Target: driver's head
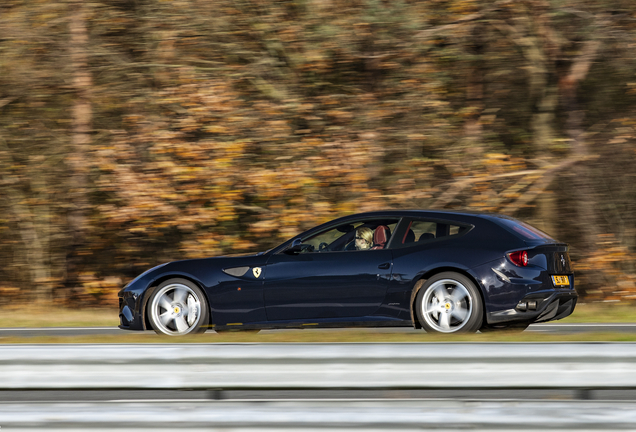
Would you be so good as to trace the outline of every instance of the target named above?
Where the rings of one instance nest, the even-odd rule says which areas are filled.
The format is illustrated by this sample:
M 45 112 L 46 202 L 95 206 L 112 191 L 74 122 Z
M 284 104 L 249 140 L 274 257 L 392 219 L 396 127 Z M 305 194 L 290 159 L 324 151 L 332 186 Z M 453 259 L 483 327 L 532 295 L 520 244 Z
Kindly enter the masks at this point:
M 366 227 L 361 227 L 356 230 L 355 245 L 357 250 L 363 250 L 370 249 L 373 244 L 373 232 L 370 228 Z

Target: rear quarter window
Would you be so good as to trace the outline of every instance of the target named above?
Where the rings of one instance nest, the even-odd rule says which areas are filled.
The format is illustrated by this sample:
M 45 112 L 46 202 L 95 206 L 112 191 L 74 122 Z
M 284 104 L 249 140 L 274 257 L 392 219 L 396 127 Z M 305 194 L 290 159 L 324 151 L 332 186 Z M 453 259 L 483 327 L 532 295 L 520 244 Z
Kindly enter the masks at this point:
M 407 230 L 390 246 L 393 248 L 398 248 L 412 246 L 418 244 L 430 242 L 445 238 L 459 235 L 468 232 L 472 226 L 466 225 L 461 225 L 450 222 L 445 222 L 421 220 L 412 220 L 409 224 Z

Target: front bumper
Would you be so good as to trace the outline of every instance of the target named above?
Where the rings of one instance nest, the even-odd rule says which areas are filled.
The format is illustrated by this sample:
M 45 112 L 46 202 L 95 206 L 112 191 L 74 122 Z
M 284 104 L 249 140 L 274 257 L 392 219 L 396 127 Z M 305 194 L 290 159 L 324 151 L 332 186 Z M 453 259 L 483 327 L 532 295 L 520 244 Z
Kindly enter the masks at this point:
M 145 318 L 142 313 L 143 309 L 143 296 L 135 291 L 129 291 L 125 289 L 119 292 L 119 317 L 120 321 L 119 328 L 127 330 L 146 330 L 145 322 Z

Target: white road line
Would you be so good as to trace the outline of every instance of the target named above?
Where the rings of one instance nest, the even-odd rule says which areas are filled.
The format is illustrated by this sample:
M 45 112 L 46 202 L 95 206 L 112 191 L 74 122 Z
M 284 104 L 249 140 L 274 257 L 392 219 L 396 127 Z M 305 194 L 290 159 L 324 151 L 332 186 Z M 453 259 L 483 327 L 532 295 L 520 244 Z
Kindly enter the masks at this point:
M 598 324 L 590 323 L 571 323 L 549 324 L 534 324 L 531 326 L 540 327 L 636 327 L 636 323 L 596 323 Z

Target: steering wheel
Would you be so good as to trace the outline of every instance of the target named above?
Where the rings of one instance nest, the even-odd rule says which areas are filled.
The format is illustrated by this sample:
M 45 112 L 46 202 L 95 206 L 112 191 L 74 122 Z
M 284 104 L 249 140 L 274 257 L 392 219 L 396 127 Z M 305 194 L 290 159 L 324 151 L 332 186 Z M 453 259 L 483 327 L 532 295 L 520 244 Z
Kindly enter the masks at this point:
M 321 251 L 325 250 L 328 246 L 329 245 L 325 242 L 321 242 L 319 245 L 319 251 Z

